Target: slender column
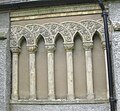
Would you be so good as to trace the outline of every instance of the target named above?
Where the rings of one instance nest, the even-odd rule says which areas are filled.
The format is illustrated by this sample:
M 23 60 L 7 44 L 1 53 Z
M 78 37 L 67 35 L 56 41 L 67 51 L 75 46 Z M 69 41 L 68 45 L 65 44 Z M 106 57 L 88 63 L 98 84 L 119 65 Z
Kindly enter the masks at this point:
M 54 78 L 54 54 L 55 46 L 53 45 L 46 45 L 47 52 L 48 62 L 48 97 L 50 100 L 54 100 L 55 98 L 55 91 Z
M 105 68 L 106 72 L 106 77 L 107 89 L 107 99 L 109 99 L 109 87 L 108 74 L 108 70 L 107 59 L 106 46 L 105 41 L 104 43 L 103 41 L 102 46 L 104 50 L 105 63 L 105 66 L 106 70 Z
M 16 47 L 17 48 L 11 48 L 12 54 L 12 98 L 11 96 L 12 100 L 18 100 L 18 61 L 19 63 L 18 58 L 20 51 L 20 49 Z
M 29 70 L 30 84 L 30 100 L 35 100 L 36 98 L 36 77 L 35 64 L 35 53 L 37 48 L 35 47 L 37 46 L 28 46 L 29 56 Z
M 72 54 L 73 44 L 66 44 L 64 45 L 66 50 L 67 66 L 67 78 L 68 88 L 68 92 L 67 99 L 70 100 L 74 99 L 74 90 L 73 77 L 73 55 Z
M 93 85 L 93 76 L 92 72 L 93 74 L 92 65 L 92 55 L 91 50 L 93 47 L 93 43 L 83 43 L 83 44 L 85 51 L 86 67 L 86 71 L 87 83 L 87 99 L 94 99 Z

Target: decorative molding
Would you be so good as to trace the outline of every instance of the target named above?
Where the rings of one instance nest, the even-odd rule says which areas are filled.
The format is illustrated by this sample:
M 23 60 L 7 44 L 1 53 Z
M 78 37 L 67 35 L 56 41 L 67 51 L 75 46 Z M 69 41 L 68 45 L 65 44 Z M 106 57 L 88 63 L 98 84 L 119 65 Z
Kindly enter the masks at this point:
M 11 17 L 11 21 L 15 21 L 28 20 L 40 19 L 47 18 L 63 17 L 66 16 L 82 15 L 97 14 L 101 14 L 101 10 L 99 6 L 95 4 L 81 5 L 80 3 L 79 5 L 65 6 L 61 6 L 47 7 L 43 8 L 42 6 L 42 8 L 30 9 L 24 10 L 12 11 L 10 15 Z
M 101 43 L 103 49 L 106 50 L 106 45 L 105 41 Z
M 29 53 L 35 53 L 37 50 L 37 46 L 27 46 Z
M 47 45 L 45 46 L 48 52 L 52 52 L 56 49 L 55 46 L 56 45 Z
M 100 23 L 96 21 L 92 20 L 88 20 L 90 19 L 86 20 L 80 21 L 81 24 L 86 27 L 87 30 L 88 28 L 90 35 L 91 33 L 92 38 L 97 30 L 98 32 L 98 28 L 99 29 L 104 26 Z
M 24 36 L 25 40 L 26 38 L 27 46 L 33 46 L 37 45 L 37 43 L 41 35 L 44 38 L 45 44 L 55 44 L 55 41 L 58 34 L 60 34 L 62 37 L 64 41 L 64 45 L 65 44 L 73 43 L 74 42 L 74 38 L 77 32 L 81 37 L 83 42 L 93 42 L 93 37 L 96 31 L 101 35 L 101 41 L 105 41 L 104 38 L 103 24 L 100 23 L 96 21 L 92 20 L 81 20 L 83 21 L 76 22 L 72 21 L 68 21 L 60 23 L 46 23 L 41 25 L 39 24 L 28 24 L 25 26 L 17 25 L 13 25 L 11 28 L 11 35 L 10 46 L 13 47 L 20 47 L 21 42 Z
M 83 46 L 86 51 L 89 50 L 91 50 L 93 47 L 93 43 L 91 42 L 87 42 L 89 43 L 83 43 Z
M 63 38 L 64 42 L 71 42 L 72 40 L 72 36 L 70 32 L 68 31 L 70 30 L 68 30 L 63 26 L 61 24 L 55 23 L 47 23 L 43 25 L 51 32 L 54 42 L 55 42 L 56 37 L 58 34 L 62 34 L 61 35 Z
M 11 48 L 12 53 L 20 53 L 21 49 L 18 47 L 15 47 Z
M 64 44 L 65 50 L 68 51 L 72 51 L 73 47 L 74 49 L 74 44 L 72 43 L 68 44 Z
M 86 27 L 79 23 L 77 23 L 72 21 L 70 22 L 63 22 L 62 25 L 69 30 L 72 35 L 73 39 L 72 37 L 72 43 L 74 41 L 74 37 L 77 32 L 79 33 L 83 40 L 84 41 L 91 41 L 91 36 L 89 32 Z

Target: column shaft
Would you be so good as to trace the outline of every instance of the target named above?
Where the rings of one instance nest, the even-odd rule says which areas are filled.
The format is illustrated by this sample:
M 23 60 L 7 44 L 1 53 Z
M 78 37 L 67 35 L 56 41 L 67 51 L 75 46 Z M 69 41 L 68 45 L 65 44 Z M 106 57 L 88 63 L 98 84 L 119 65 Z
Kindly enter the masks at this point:
M 18 100 L 18 95 L 19 97 L 18 92 L 18 69 L 19 59 L 18 61 L 19 51 L 20 51 L 19 48 L 13 48 L 11 49 L 12 51 L 12 100 Z
M 46 46 L 47 50 L 48 64 L 48 98 L 51 100 L 55 99 L 55 88 L 54 83 L 55 85 L 54 80 L 54 52 L 55 48 L 54 45 L 48 45 Z
M 104 52 L 104 57 L 105 55 L 104 59 L 105 57 L 105 66 L 106 74 L 106 78 L 107 90 L 107 99 L 109 99 L 109 87 L 108 74 L 108 68 L 107 59 L 106 46 L 104 41 L 102 44 Z
M 28 46 L 29 54 L 29 68 L 30 82 L 30 100 L 35 100 L 36 98 L 36 77 L 35 64 L 35 55 L 36 47 L 32 46 L 34 47 L 31 46 L 29 48 Z
M 86 66 L 86 70 L 87 84 L 87 99 L 94 99 L 93 85 L 93 76 L 92 72 L 93 74 L 92 63 L 92 54 L 91 50 L 93 46 L 93 44 L 91 43 L 87 43 L 83 44 L 84 46 L 85 52 Z
M 67 99 L 70 100 L 74 99 L 74 89 L 73 76 L 73 55 L 72 51 L 73 47 L 73 44 L 66 44 L 68 45 L 64 45 L 66 50 L 67 66 L 67 80 L 68 88 L 68 92 Z

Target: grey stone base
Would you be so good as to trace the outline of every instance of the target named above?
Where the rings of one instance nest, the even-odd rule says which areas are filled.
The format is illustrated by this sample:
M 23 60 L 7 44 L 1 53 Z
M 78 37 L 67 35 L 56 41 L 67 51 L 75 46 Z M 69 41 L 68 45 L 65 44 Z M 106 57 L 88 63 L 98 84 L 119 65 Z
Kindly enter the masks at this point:
M 83 104 L 79 104 L 81 105 L 11 105 L 11 111 L 110 111 L 109 108 L 109 104 L 85 104 L 87 105 Z

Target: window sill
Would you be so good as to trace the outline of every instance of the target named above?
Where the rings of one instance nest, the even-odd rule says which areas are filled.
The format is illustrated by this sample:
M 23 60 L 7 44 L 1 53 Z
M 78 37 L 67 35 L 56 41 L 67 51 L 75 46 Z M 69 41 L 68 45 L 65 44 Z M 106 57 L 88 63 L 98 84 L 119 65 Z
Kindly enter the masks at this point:
M 102 104 L 100 103 L 104 104 L 102 103 L 107 103 L 110 101 L 107 99 L 96 99 L 92 100 L 82 99 L 69 100 L 65 100 L 64 98 L 64 100 L 58 99 L 56 100 L 12 100 L 11 99 L 10 104 L 17 104 L 26 105 L 24 104 L 31 105 L 36 105 L 34 104 L 39 105 L 56 105 L 71 104 Z

